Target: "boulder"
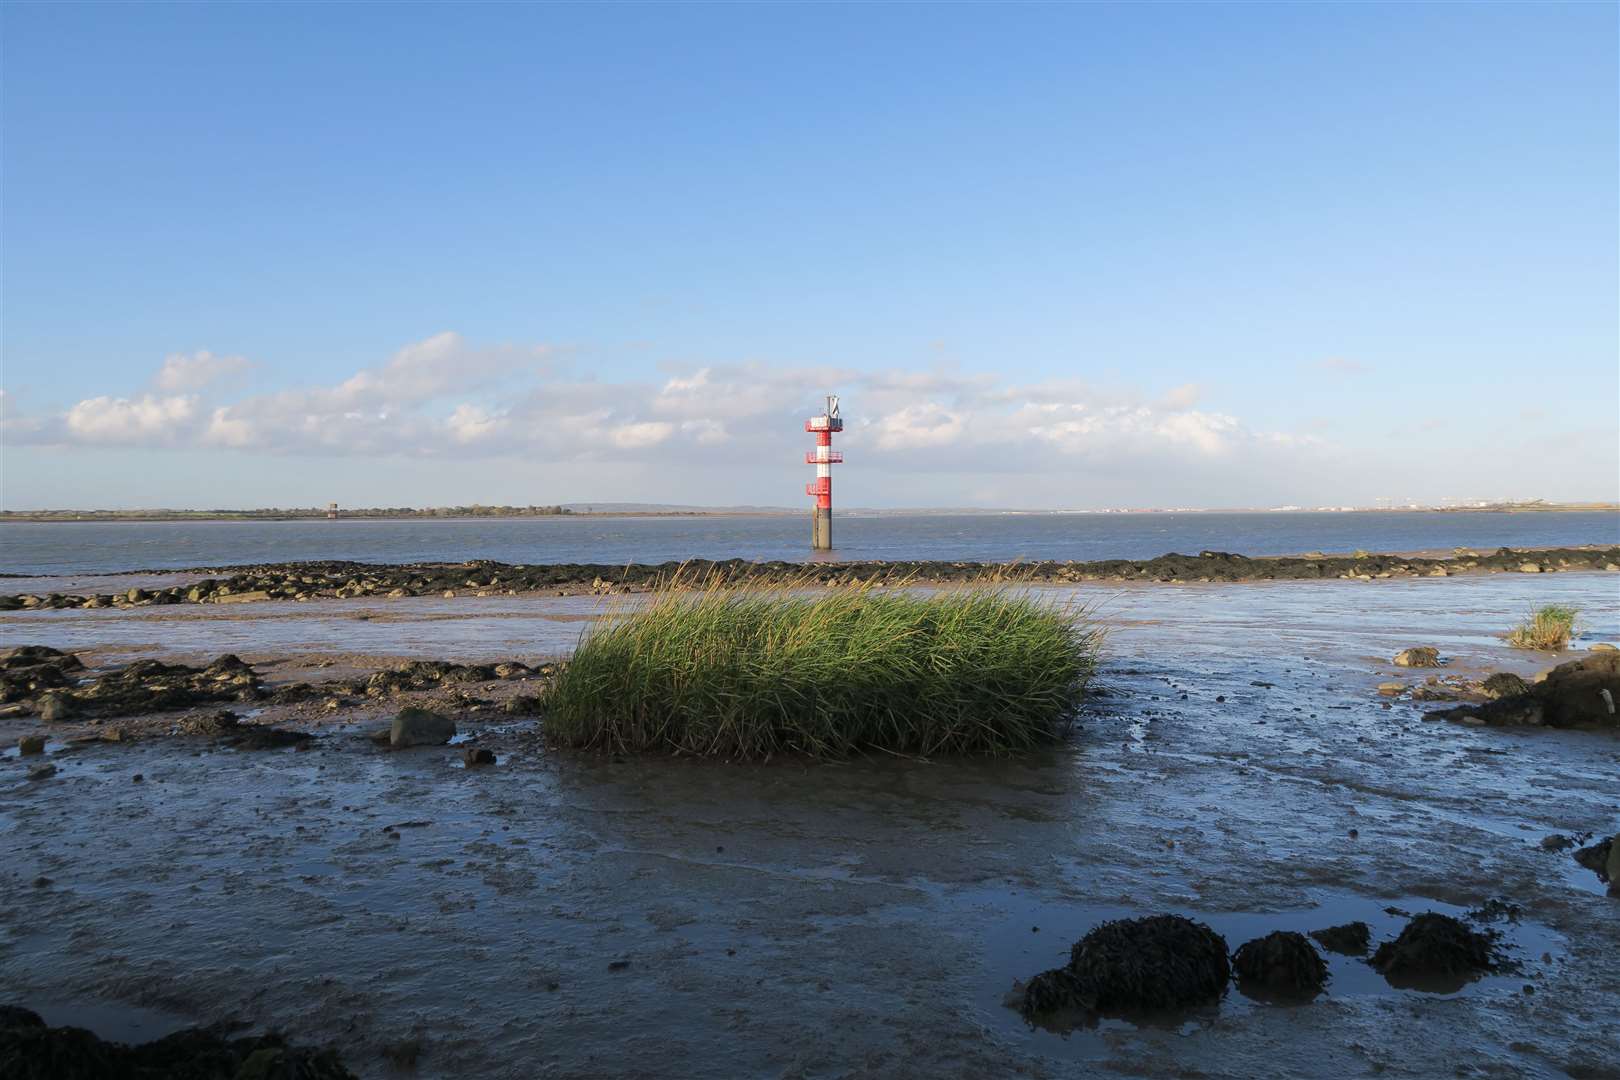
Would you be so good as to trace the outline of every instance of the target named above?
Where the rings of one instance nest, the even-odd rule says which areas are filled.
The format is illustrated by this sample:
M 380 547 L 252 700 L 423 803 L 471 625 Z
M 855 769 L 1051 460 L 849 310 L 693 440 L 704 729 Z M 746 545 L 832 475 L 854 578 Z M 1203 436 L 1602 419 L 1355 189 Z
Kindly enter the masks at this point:
M 53 692 L 41 696 L 37 706 L 37 714 L 43 720 L 49 722 L 57 722 L 64 721 L 72 717 L 75 711 L 72 699 L 63 694 Z
M 457 731 L 454 721 L 447 717 L 423 708 L 412 706 L 401 710 L 394 719 L 390 731 L 390 745 L 396 749 L 425 745 L 442 745 L 448 743 Z
M 1398 652 L 1393 659 L 1393 663 L 1398 666 L 1407 667 L 1426 668 L 1439 667 L 1440 663 L 1438 650 L 1431 647 L 1413 647 Z
M 1218 1000 L 1230 978 L 1230 962 L 1224 939 L 1207 926 L 1173 914 L 1143 918 L 1118 920 L 1098 925 L 1072 947 L 1069 965 L 1061 971 L 1035 976 L 1027 986 L 1021 1008 L 1027 1017 L 1065 1006 L 1104 1013 L 1183 1008 Z
M 1481 705 L 1460 707 L 1429 714 L 1433 718 L 1478 724 L 1620 729 L 1620 718 L 1615 711 L 1620 702 L 1620 652 L 1599 652 L 1562 664 L 1541 676 L 1524 692 L 1501 697 Z
M 1250 996 L 1268 1000 L 1291 1001 L 1309 1000 L 1321 992 L 1328 978 L 1327 966 L 1307 936 L 1293 931 L 1275 931 L 1263 937 L 1252 940 L 1239 947 L 1231 961 L 1241 990 Z
M 1491 935 L 1474 930 L 1456 918 L 1435 912 L 1428 912 L 1413 917 L 1395 940 L 1379 945 L 1370 962 L 1394 986 L 1439 990 L 1443 988 L 1456 989 L 1469 980 L 1495 968 L 1495 948 Z
M 1371 934 L 1369 925 L 1361 920 L 1336 926 L 1313 931 L 1309 935 L 1328 950 L 1345 955 L 1360 956 L 1365 955 L 1370 945 Z
M 1528 694 L 1531 685 L 1518 675 L 1507 672 L 1498 672 L 1489 676 L 1479 684 L 1479 691 L 1491 700 Z

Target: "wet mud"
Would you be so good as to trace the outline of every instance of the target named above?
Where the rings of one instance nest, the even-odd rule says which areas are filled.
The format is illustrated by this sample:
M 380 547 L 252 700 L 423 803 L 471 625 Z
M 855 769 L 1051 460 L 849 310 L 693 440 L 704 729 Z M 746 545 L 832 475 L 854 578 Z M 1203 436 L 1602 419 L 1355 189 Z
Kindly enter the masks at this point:
M 160 606 L 191 603 L 232 604 L 274 600 L 424 597 L 641 592 L 672 581 L 745 583 L 790 580 L 810 585 L 874 580 L 928 585 L 986 579 L 1058 584 L 1094 581 L 1210 582 L 1346 579 L 1358 580 L 1512 572 L 1620 571 L 1620 547 L 1459 552 L 1450 557 L 1395 554 L 1324 555 L 1251 557 L 1207 550 L 1195 556 L 1172 553 L 1145 560 L 996 563 L 927 561 L 806 563 L 692 560 L 684 563 L 519 565 L 481 560 L 463 563 L 379 564 L 348 562 L 316 562 L 175 570 L 180 582 L 163 587 L 132 586 L 119 592 L 23 592 L 0 595 L 0 611 Z M 157 571 L 125 571 L 112 577 L 145 580 Z
M 1320 586 L 1140 587 L 1089 594 L 1112 632 L 1100 686 L 1069 743 L 1053 751 L 998 761 L 883 759 L 753 766 L 548 753 L 541 718 L 504 709 L 544 676 L 210 705 L 116 720 L 166 729 L 227 707 L 243 721 L 308 732 L 302 748 L 243 749 L 220 736 L 71 742 L 106 723 L 0 717 L 0 975 L 10 1000 L 108 1039 L 126 1014 L 172 1016 L 180 1027 L 241 1021 L 310 1046 L 335 1045 L 355 1075 L 447 1077 L 751 1076 L 1453 1076 L 1460 1061 L 1498 1077 L 1603 1076 L 1619 1060 L 1620 906 L 1597 875 L 1542 838 L 1615 834 L 1620 746 L 1603 732 L 1426 723 L 1422 703 L 1376 696 L 1379 680 L 1403 676 L 1388 658 L 1417 642 L 1437 646 L 1450 673 L 1538 675 L 1550 661 L 1506 648 L 1498 634 L 1536 598 L 1573 601 L 1605 640 L 1620 630 L 1610 577 L 1562 573 Z M 1495 933 L 1493 967 L 1451 990 L 1393 986 L 1366 958 L 1323 950 L 1327 985 L 1308 1005 L 1284 1005 L 1234 989 L 1167 1017 L 1104 1016 L 1062 1033 L 1031 1025 L 1004 1001 L 1017 981 L 1070 964 L 1073 944 L 1103 923 L 1174 912 L 1233 942 L 1365 922 L 1372 948 L 1396 941 L 1416 916 L 1433 911 Z M 268 693 L 301 682 L 363 685 L 416 655 L 486 666 L 516 655 L 534 672 L 555 654 L 551 615 L 589 613 L 588 600 L 489 600 L 485 612 L 444 620 L 438 600 L 405 602 L 421 619 L 359 623 L 313 604 L 295 621 L 265 603 L 263 619 L 173 619 L 174 609 L 19 614 L 38 641 L 80 656 L 88 678 L 141 658 L 205 669 L 223 651 L 241 656 Z M 384 751 L 367 736 L 415 701 L 455 720 L 452 743 Z M 45 752 L 23 756 L 14 738 L 39 734 Z M 486 750 L 496 764 L 470 765 L 468 750 Z

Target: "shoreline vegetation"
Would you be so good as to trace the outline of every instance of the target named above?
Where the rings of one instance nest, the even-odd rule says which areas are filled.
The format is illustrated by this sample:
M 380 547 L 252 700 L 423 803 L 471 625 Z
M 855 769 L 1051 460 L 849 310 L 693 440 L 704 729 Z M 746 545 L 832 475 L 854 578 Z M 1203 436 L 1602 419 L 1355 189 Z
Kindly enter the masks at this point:
M 201 580 L 157 588 L 134 587 L 118 593 L 0 593 L 0 611 L 322 599 L 493 596 L 645 593 L 685 582 L 765 588 L 790 580 L 800 587 L 864 584 L 924 586 L 997 583 L 1060 585 L 1094 582 L 1216 583 L 1254 581 L 1443 577 L 1462 574 L 1620 571 L 1620 546 L 1579 548 L 1501 549 L 1488 553 L 1462 548 L 1445 557 L 1357 552 L 1353 555 L 1247 556 L 1208 550 L 1194 556 L 1173 553 L 1146 560 L 1053 561 L 993 563 L 962 561 L 839 562 L 809 563 L 692 560 L 657 564 L 514 564 L 485 560 L 450 563 L 379 564 L 331 561 L 174 569 L 130 570 L 108 575 L 208 575 Z M 20 584 L 30 579 L 24 575 L 0 575 Z
M 563 504 L 520 506 L 472 505 L 444 507 L 304 508 L 211 509 L 134 509 L 0 510 L 0 522 L 82 522 L 127 523 L 224 521 L 403 520 L 445 520 L 552 517 L 714 517 L 791 516 L 804 513 L 792 507 L 755 507 L 650 506 L 645 504 Z M 1532 500 L 1455 506 L 1355 507 L 1319 508 L 1295 507 L 1201 508 L 1137 508 L 1114 510 L 1035 510 L 962 508 L 897 509 L 853 508 L 843 512 L 864 515 L 1088 515 L 1204 513 L 1214 514 L 1315 513 L 1467 512 L 1482 513 L 1536 513 L 1620 511 L 1620 502 L 1552 503 Z
M 549 742 L 607 752 L 661 752 L 736 760 L 763 760 L 784 754 L 836 759 L 871 751 L 911 755 L 1008 754 L 1054 743 L 1069 729 L 1095 668 L 1102 634 L 1078 607 L 988 584 L 924 595 L 884 590 L 866 582 L 807 592 L 792 578 L 762 589 L 710 580 L 671 580 L 647 604 L 590 629 L 542 698 Z

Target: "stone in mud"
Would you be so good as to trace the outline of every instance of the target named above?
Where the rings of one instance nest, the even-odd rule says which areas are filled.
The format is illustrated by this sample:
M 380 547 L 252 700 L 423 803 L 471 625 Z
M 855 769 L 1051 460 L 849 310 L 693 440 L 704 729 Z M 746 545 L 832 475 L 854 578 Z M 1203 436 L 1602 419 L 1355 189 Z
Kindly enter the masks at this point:
M 470 767 L 492 765 L 496 763 L 496 756 L 494 752 L 486 748 L 469 748 L 463 753 L 464 764 Z
M 1044 1017 L 1069 1011 L 1086 1013 L 1091 1011 L 1092 1003 L 1084 985 L 1069 968 L 1056 968 L 1032 976 L 1024 985 L 1017 1006 L 1026 1018 Z
M 442 715 L 423 708 L 412 706 L 401 710 L 394 719 L 390 732 L 390 745 L 396 749 L 422 745 L 444 745 L 455 735 L 457 730 L 454 721 Z
M 72 1027 L 50 1028 L 38 1015 L 17 1006 L 0 1006 L 0 1075 L 10 1080 L 158 1080 L 164 1078 L 203 1080 L 355 1080 L 334 1051 L 289 1046 L 278 1034 L 229 1039 L 221 1029 L 189 1029 L 136 1047 L 103 1040 L 88 1031 Z
M 1304 1001 L 1314 997 L 1321 992 L 1328 978 L 1327 966 L 1306 935 L 1291 931 L 1276 931 L 1241 945 L 1231 960 L 1241 990 L 1250 996 L 1281 1001 Z
M 1083 995 L 1098 1012 L 1129 1010 L 1160 1010 L 1186 1007 L 1213 1001 L 1223 993 L 1231 973 L 1226 941 L 1208 926 L 1177 915 L 1160 915 L 1145 918 L 1117 920 L 1095 927 L 1072 947 L 1068 969 L 1083 987 Z
M 35 708 L 40 719 L 49 722 L 60 722 L 71 718 L 75 711 L 72 699 L 65 694 L 52 692 L 41 696 Z
M 23 756 L 36 755 L 44 752 L 46 741 L 45 737 L 37 735 L 22 736 L 18 742 L 19 754 Z
M 1439 988 L 1436 984 L 1455 987 L 1495 968 L 1493 939 L 1489 934 L 1474 930 L 1458 919 L 1434 911 L 1414 916 L 1395 940 L 1381 944 L 1369 962 L 1395 987 Z
M 1398 696 L 1404 692 L 1407 688 L 1405 683 L 1397 681 L 1387 681 L 1378 684 L 1377 690 L 1380 695 L 1387 696 Z
M 1438 650 L 1431 647 L 1415 647 L 1402 650 L 1393 656 L 1393 662 L 1396 666 L 1423 668 L 1439 667 L 1440 663 Z
M 1540 841 L 1540 847 L 1544 850 L 1556 852 L 1566 850 L 1574 846 L 1576 842 L 1573 838 L 1560 834 L 1549 834 Z
M 1369 925 L 1361 920 L 1310 932 L 1309 936 L 1330 951 L 1344 955 L 1358 956 L 1365 955 L 1369 948 L 1371 935 Z
M 27 774 L 27 779 L 31 781 L 39 781 L 51 778 L 57 774 L 57 767 L 49 762 L 32 767 Z
M 1620 834 L 1615 837 L 1607 838 L 1574 852 L 1573 857 L 1581 865 L 1597 874 L 1599 878 L 1612 884 L 1620 881 L 1620 875 L 1615 872 L 1620 869 L 1620 842 Z
M 1589 647 L 1589 651 L 1596 652 L 1615 652 L 1620 651 L 1620 647 L 1610 643 L 1595 643 Z
M 1613 709 L 1620 700 L 1620 652 L 1612 653 L 1590 653 L 1585 657 L 1562 664 L 1543 675 L 1523 693 L 1504 697 L 1476 706 L 1463 706 L 1430 714 L 1434 718 L 1478 724 L 1620 729 L 1620 718 Z
M 1529 693 L 1531 685 L 1518 675 L 1507 672 L 1498 672 L 1489 676 L 1479 684 L 1479 691 L 1491 700 L 1513 697 Z

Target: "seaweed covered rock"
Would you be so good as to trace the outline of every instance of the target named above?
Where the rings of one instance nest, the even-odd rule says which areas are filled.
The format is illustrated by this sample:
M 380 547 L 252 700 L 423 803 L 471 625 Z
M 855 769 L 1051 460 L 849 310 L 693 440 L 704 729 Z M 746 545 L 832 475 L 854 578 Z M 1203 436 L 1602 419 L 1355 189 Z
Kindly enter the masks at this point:
M 1203 1004 L 1219 999 L 1231 976 L 1226 941 L 1208 926 L 1174 914 L 1112 921 L 1094 928 L 1072 947 L 1068 967 L 1039 975 L 1026 987 L 1022 1009 L 1027 1017 L 1062 1007 L 1082 1008 L 1104 1013 L 1170 1010 Z
M 1309 936 L 1330 951 L 1344 955 L 1355 956 L 1364 956 L 1370 947 L 1371 933 L 1369 925 L 1361 921 L 1355 921 L 1347 924 L 1311 931 Z
M 1429 714 L 1435 718 L 1474 724 L 1594 728 L 1620 730 L 1620 653 L 1599 652 L 1557 666 L 1521 692 L 1504 695 L 1480 705 L 1468 705 Z M 1497 684 L 1511 690 L 1511 684 L 1504 682 Z
M 1295 931 L 1275 931 L 1263 937 L 1252 940 L 1239 947 L 1231 961 L 1241 989 L 1250 996 L 1273 1000 L 1292 1001 L 1308 1000 L 1321 992 L 1328 978 L 1327 966 L 1307 937 Z
M 1427 989 L 1454 989 L 1495 968 L 1494 940 L 1491 934 L 1474 930 L 1458 919 L 1434 911 L 1413 917 L 1396 939 L 1379 946 L 1369 963 L 1394 986 Z
M 230 1039 L 219 1029 L 189 1029 L 136 1047 L 103 1040 L 88 1031 L 73 1027 L 50 1027 L 37 1014 L 18 1006 L 0 1006 L 0 1075 L 10 1080 L 284 1080 L 355 1080 L 334 1051 L 292 1047 L 276 1034 Z
M 1616 835 L 1575 851 L 1572 855 L 1578 863 L 1597 874 L 1601 880 L 1608 882 L 1613 889 L 1620 884 L 1620 835 Z
M 1531 685 L 1518 675 L 1510 672 L 1496 672 L 1481 681 L 1479 685 L 1479 692 L 1489 699 L 1494 700 L 1519 696 L 1530 692 Z

